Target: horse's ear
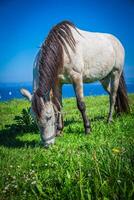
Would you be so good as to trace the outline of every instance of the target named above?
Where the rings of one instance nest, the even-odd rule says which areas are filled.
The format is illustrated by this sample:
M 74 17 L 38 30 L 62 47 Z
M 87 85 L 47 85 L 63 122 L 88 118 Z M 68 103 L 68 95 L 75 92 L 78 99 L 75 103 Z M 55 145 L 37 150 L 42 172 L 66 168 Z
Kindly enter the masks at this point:
M 22 88 L 20 91 L 22 95 L 28 99 L 30 102 L 32 98 L 32 97 L 31 93 L 27 90 Z

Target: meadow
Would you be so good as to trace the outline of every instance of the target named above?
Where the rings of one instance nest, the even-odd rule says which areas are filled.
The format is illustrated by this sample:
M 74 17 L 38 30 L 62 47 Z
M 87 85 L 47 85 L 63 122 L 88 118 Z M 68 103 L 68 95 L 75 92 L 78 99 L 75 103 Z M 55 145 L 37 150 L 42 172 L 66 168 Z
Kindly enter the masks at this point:
M 134 134 L 134 94 L 130 94 L 129 97 L 131 108 L 131 114 L 124 114 L 118 117 L 114 115 L 114 121 L 110 124 L 106 123 L 107 116 L 109 105 L 108 96 L 86 97 L 85 100 L 87 107 L 87 113 L 91 120 L 92 130 L 91 135 L 85 135 L 81 116 L 76 106 L 75 98 L 63 99 L 64 129 L 62 136 L 56 138 L 56 143 L 48 149 L 46 149 L 40 145 L 40 136 L 36 126 L 29 114 L 29 108 L 30 104 L 25 100 L 14 100 L 0 103 L 0 200 L 21 200 L 25 199 L 30 200 L 50 199 L 61 200 L 67 199 L 68 200 L 119 200 L 125 200 L 134 199 Z

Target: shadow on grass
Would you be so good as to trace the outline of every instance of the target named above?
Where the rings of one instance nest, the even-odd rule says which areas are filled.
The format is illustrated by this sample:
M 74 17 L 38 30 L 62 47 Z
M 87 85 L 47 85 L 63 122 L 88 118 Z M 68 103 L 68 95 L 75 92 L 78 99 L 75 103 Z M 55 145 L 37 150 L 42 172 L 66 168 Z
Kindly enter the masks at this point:
M 95 117 L 90 119 L 91 122 L 100 121 L 104 121 L 105 119 L 105 117 L 103 116 L 97 116 Z
M 32 142 L 28 141 L 27 142 L 25 141 L 21 141 L 15 137 L 17 137 L 19 135 L 23 136 L 21 135 L 26 134 L 26 133 L 23 133 L 23 134 L 19 132 L 16 131 L 16 128 L 13 127 L 13 124 L 10 128 L 1 130 L 0 133 L 0 146 L 4 146 L 10 148 L 16 148 L 27 147 L 31 146 L 29 147 L 35 147 L 36 143 L 36 141 L 30 141 Z
M 29 109 L 23 109 L 21 115 L 19 116 L 14 116 L 16 117 L 14 119 L 15 123 L 8 125 L 7 124 L 3 130 L 0 130 L 0 146 L 5 146 L 11 148 L 31 147 L 35 147 L 37 145 L 37 141 L 21 141 L 16 137 L 18 136 L 22 136 L 25 134 L 29 133 L 33 134 L 38 133 L 39 135 L 39 132 L 35 122 L 33 120 L 30 114 L 29 113 Z M 84 124 L 82 128 L 80 128 L 79 124 L 83 124 L 82 118 L 79 119 L 73 118 L 69 119 L 66 119 L 64 122 L 64 127 L 66 127 L 66 133 L 71 134 L 83 134 L 84 132 Z M 95 117 L 90 119 L 91 122 L 100 121 L 100 120 L 104 120 L 104 117 L 102 116 L 97 116 Z
M 82 135 L 85 134 L 84 125 L 82 118 L 82 117 L 78 119 L 73 118 L 69 119 L 66 119 L 64 122 L 64 127 L 68 128 L 66 130 L 67 135 L 68 134 L 74 134 L 78 135 L 78 134 Z M 98 122 L 99 124 L 99 121 L 104 121 L 105 119 L 105 117 L 103 116 L 96 116 L 90 119 L 91 125 L 92 128 L 92 123 L 94 122 Z
M 9 125 L 5 125 L 5 128 L 1 130 L 0 131 L 0 146 L 5 146 L 11 148 L 19 148 L 28 146 L 32 147 L 36 147 L 34 146 L 38 143 L 35 141 L 21 141 L 18 139 L 17 138 L 18 135 L 21 136 L 30 132 L 31 134 L 34 133 L 38 133 L 38 130 L 36 125 L 32 119 L 29 113 L 29 109 L 23 109 L 21 115 L 19 116 L 15 116 L 14 121 L 17 122 Z
M 83 123 L 82 116 L 81 118 L 77 120 L 73 118 L 69 119 L 66 119 L 64 122 L 64 126 L 66 126 L 76 123 Z M 101 121 L 105 120 L 106 117 L 104 116 L 96 116 L 90 119 L 89 117 L 90 122 Z

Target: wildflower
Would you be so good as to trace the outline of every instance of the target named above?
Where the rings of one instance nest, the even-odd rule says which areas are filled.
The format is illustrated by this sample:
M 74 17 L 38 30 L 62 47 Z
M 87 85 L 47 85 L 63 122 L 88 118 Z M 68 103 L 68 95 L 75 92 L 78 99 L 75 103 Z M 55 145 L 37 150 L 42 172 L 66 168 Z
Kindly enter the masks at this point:
M 35 185 L 36 183 L 36 181 L 31 182 L 32 185 Z
M 30 170 L 30 174 L 34 174 L 36 172 L 34 170 Z
M 121 183 L 121 180 L 117 180 L 118 183 Z
M 26 194 L 26 191 L 24 191 L 23 194 Z
M 17 188 L 19 186 L 15 185 L 14 184 L 14 188 Z
M 121 151 L 119 148 L 114 148 L 112 149 L 113 153 L 117 154 L 122 152 Z
M 9 186 L 8 184 L 7 186 L 3 189 L 8 190 Z
M 10 165 L 10 169 L 11 168 L 14 166 Z
M 33 180 L 37 178 L 33 176 L 32 178 Z

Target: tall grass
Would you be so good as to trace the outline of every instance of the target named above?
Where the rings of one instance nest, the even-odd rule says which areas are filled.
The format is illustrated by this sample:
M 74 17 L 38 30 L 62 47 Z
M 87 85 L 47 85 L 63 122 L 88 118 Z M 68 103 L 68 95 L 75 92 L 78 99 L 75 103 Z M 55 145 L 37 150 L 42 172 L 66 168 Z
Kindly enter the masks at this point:
M 85 135 L 82 120 L 79 112 L 76 107 L 75 99 L 66 99 L 63 101 L 64 123 L 65 125 L 62 137 L 56 137 L 56 144 L 46 150 L 40 144 L 40 138 L 38 130 L 36 126 L 33 122 L 28 113 L 29 104 L 24 100 L 15 100 L 8 102 L 0 103 L 0 154 L 1 158 L 0 165 L 0 200 L 35 199 L 66 199 L 73 200 L 80 199 L 84 200 L 97 199 L 103 200 L 114 199 L 114 200 L 121 199 L 125 200 L 134 199 L 134 170 L 133 172 L 134 163 L 134 95 L 129 95 L 131 107 L 131 114 L 114 117 L 113 123 L 109 124 L 106 123 L 108 108 L 108 97 L 104 96 L 85 98 L 87 108 L 87 112 L 91 120 L 92 126 L 92 131 L 91 135 Z

